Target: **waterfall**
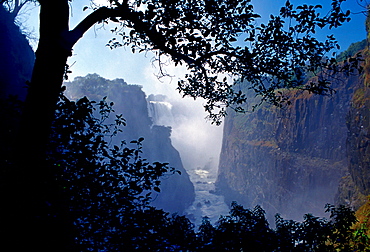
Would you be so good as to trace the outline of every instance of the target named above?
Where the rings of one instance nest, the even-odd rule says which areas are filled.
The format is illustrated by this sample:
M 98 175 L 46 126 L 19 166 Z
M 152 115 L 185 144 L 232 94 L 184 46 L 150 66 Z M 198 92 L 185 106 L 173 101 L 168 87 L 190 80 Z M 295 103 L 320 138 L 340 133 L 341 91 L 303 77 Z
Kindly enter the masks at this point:
M 196 226 L 200 225 L 203 216 L 208 216 L 213 224 L 216 222 L 220 215 L 226 215 L 230 209 L 224 202 L 223 196 L 215 194 L 215 183 L 217 175 L 218 161 L 218 157 L 220 149 L 221 141 L 216 139 L 222 139 L 222 128 L 216 128 L 204 120 L 203 108 L 200 106 L 196 107 L 194 103 L 190 103 L 183 100 L 171 100 L 167 97 L 163 95 L 149 95 L 147 99 L 148 101 L 148 112 L 154 125 L 165 126 L 169 126 L 172 128 L 171 139 L 173 145 L 179 151 L 184 167 L 189 175 L 195 189 L 195 202 L 184 212 Z
M 172 126 L 174 122 L 172 111 L 172 106 L 173 105 L 168 102 L 162 101 L 149 101 L 148 104 L 149 117 L 151 117 L 153 122 L 153 125 L 166 126 Z

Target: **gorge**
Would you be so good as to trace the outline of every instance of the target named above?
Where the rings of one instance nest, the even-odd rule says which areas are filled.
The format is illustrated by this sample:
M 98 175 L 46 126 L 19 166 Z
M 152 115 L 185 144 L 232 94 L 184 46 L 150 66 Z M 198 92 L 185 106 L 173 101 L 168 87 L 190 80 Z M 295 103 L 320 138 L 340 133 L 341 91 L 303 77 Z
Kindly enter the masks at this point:
M 143 155 L 151 162 L 166 162 L 181 172 L 181 176 L 177 174 L 162 179 L 161 192 L 154 194 L 152 205 L 172 213 L 184 214 L 197 225 L 201 224 L 202 217 L 207 216 L 214 224 L 221 214 L 227 214 L 229 210 L 222 196 L 210 192 L 215 191 L 215 183 L 217 172 L 219 150 L 217 136 L 212 130 L 220 132 L 221 128 L 212 126 L 201 117 L 194 116 L 194 109 L 190 109 L 187 103 L 175 102 L 163 95 L 153 95 L 146 96 L 139 85 L 128 85 L 123 79 L 108 80 L 96 74 L 90 74 L 84 77 L 76 77 L 73 81 L 65 82 L 66 89 L 65 95 L 74 101 L 86 95 L 91 100 L 99 101 L 104 97 L 113 102 L 115 113 L 123 115 L 127 124 L 118 139 L 124 139 L 128 142 L 144 136 L 143 149 Z M 206 136 L 216 138 L 211 141 Z

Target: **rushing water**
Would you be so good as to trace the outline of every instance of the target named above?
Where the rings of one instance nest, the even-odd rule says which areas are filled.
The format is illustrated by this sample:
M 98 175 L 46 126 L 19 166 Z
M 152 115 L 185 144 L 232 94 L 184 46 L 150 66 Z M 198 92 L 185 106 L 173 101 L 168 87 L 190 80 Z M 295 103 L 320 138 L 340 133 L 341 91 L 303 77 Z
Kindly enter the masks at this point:
M 149 101 L 148 104 L 149 117 L 151 117 L 153 121 L 153 124 L 158 125 L 170 126 L 174 124 L 174 121 L 172 113 L 172 106 L 173 105 L 168 102 L 164 101 Z
M 203 217 L 207 216 L 213 225 L 217 221 L 220 215 L 224 215 L 228 213 L 230 208 L 225 204 L 223 196 L 214 194 L 215 188 L 215 182 L 217 173 L 217 169 L 213 168 L 209 170 L 205 170 L 198 167 L 199 168 L 187 170 L 193 183 L 195 188 L 195 192 L 196 196 L 193 205 L 188 208 L 186 212 L 187 216 L 191 219 L 196 226 L 200 225 Z

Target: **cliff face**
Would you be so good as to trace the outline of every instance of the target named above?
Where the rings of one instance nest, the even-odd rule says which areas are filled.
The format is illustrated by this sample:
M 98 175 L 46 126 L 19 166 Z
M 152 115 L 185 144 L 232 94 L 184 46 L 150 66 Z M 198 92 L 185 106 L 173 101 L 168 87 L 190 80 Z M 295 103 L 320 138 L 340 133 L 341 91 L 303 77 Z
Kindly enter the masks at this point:
M 343 178 L 341 182 L 337 199 L 338 202 L 343 204 L 345 203 L 353 206 L 357 209 L 368 201 L 366 196 L 370 195 L 370 88 L 370 56 L 369 52 L 370 30 L 370 18 L 368 15 L 366 22 L 366 26 L 368 35 L 367 40 L 367 47 L 363 52 L 365 57 L 363 81 L 356 85 L 350 109 L 346 119 L 347 125 L 349 130 L 349 134 L 347 139 L 348 161 L 349 175 Z
M 4 8 L 2 4 L 0 4 L 0 107 L 1 105 L 0 116 L 1 120 L 0 125 L 0 174 L 8 165 L 7 160 L 9 159 L 9 155 L 12 151 L 11 146 L 15 143 L 14 139 L 16 135 L 16 131 L 19 126 L 19 118 L 20 108 L 17 99 L 24 101 L 27 93 L 26 85 L 26 81 L 30 80 L 32 72 L 35 57 L 33 51 L 26 38 L 21 32 L 18 26 L 14 24 L 13 18 Z M 17 97 L 15 100 L 12 96 Z
M 253 112 L 248 114 L 240 114 L 230 113 L 225 122 L 223 145 L 221 153 L 217 186 L 228 202 L 235 200 L 249 208 L 260 203 L 270 216 L 279 213 L 288 218 L 300 219 L 304 213 L 323 215 L 325 203 L 334 203 L 334 199 L 337 192 L 340 179 L 347 174 L 346 140 L 348 133 L 346 122 L 347 115 L 351 108 L 351 101 L 355 87 L 363 81 L 356 76 L 349 77 L 342 75 L 335 78 L 334 88 L 337 92 L 332 96 L 316 96 L 302 91 L 293 91 L 289 93 L 292 104 L 281 109 L 267 105 L 263 105 Z
M 15 25 L 12 17 L 4 8 L 0 3 L 0 60 L 0 98 L 2 99 L 6 98 L 10 95 L 17 95 L 20 100 L 24 100 L 26 95 L 27 89 L 25 88 L 26 82 L 30 80 L 32 72 L 35 57 L 34 53 L 25 37 L 21 32 L 18 26 Z
M 370 90 L 362 83 L 356 87 L 352 101 L 346 120 L 349 131 L 347 142 L 348 166 L 348 170 L 349 174 L 342 179 L 340 185 L 337 197 L 337 202 L 341 204 L 350 204 L 356 209 L 367 202 L 366 196 L 370 194 L 370 137 L 369 133 L 370 127 Z
M 129 143 L 132 140 L 136 140 L 140 137 L 144 137 L 143 148 L 143 156 L 150 162 L 165 162 L 180 171 L 181 175 L 177 174 L 162 178 L 161 193 L 153 196 L 153 205 L 166 211 L 182 213 L 194 200 L 195 196 L 194 191 L 194 187 L 189 178 L 189 176 L 184 168 L 178 151 L 172 146 L 170 138 L 171 132 L 170 128 L 162 126 L 152 126 L 152 122 L 148 115 L 148 108 L 145 95 L 140 86 L 134 85 L 129 85 L 121 79 L 117 79 L 112 81 L 105 79 L 95 74 L 91 74 L 84 77 L 78 77 L 73 81 L 66 84 L 67 88 L 66 95 L 72 99 L 78 99 L 85 95 L 91 100 L 98 101 L 107 95 L 109 101 L 113 101 L 115 113 L 122 114 L 126 120 L 127 126 L 124 127 L 124 131 L 120 136 L 119 141 L 124 140 Z

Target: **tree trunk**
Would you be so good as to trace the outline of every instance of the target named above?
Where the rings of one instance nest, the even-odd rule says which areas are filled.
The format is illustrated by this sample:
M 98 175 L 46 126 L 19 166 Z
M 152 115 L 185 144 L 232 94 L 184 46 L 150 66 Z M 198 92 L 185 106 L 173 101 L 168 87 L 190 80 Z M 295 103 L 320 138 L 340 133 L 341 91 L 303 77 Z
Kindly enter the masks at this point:
M 63 80 L 67 60 L 71 53 L 72 47 L 83 35 L 87 30 L 97 22 L 115 16 L 125 16 L 130 14 L 129 9 L 112 9 L 104 7 L 94 11 L 83 20 L 70 32 L 69 27 L 69 0 L 38 0 L 40 7 L 40 37 L 32 77 L 30 82 L 17 138 L 13 147 L 14 153 L 12 157 L 13 165 L 7 175 L 8 180 L 1 188 L 9 193 L 3 193 L 2 198 L 5 206 L 0 226 L 2 232 L 1 237 L 12 251 L 51 251 L 55 252 L 62 251 L 76 251 L 76 246 L 74 246 L 73 219 L 69 218 L 69 200 L 58 187 L 53 169 L 47 162 L 47 145 Z M 26 250 L 21 248 L 26 245 Z
M 68 33 L 69 11 L 68 0 L 40 0 L 40 38 L 32 77 L 29 87 L 14 153 L 14 167 L 10 177 L 9 186 L 10 192 L 6 198 L 8 206 L 7 218 L 5 229 L 7 241 L 13 244 L 8 247 L 15 251 L 26 251 L 20 247 L 26 246 L 28 251 L 73 251 L 73 224 L 68 217 L 68 205 L 56 183 L 53 171 L 46 161 L 46 148 L 63 79 L 67 59 L 72 51 L 64 39 Z

